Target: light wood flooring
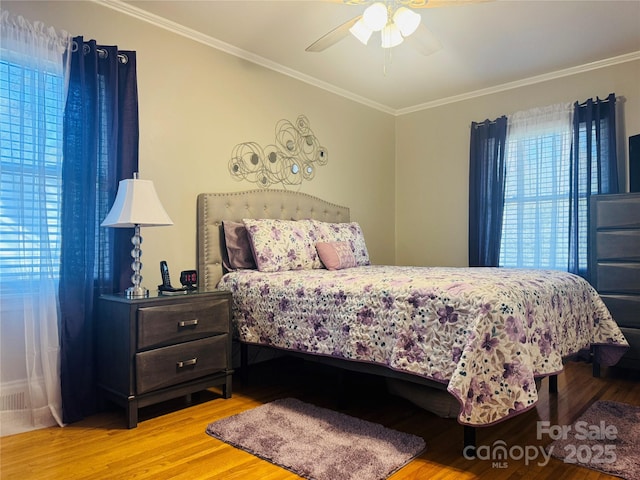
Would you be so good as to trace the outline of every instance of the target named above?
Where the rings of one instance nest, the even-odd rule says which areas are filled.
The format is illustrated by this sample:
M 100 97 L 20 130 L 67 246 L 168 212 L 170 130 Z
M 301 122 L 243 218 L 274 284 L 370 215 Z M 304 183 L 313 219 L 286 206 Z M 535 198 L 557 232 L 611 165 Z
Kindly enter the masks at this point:
M 439 418 L 414 406 L 402 399 L 388 395 L 380 379 L 348 373 L 342 376 L 333 369 L 291 359 L 278 359 L 252 368 L 250 383 L 246 387 L 236 380 L 232 399 L 223 400 L 215 388 L 193 397 L 191 404 L 180 399 L 141 409 L 138 427 L 130 430 L 125 428 L 124 410 L 115 408 L 63 428 L 49 428 L 1 438 L 0 475 L 1 480 L 56 479 L 185 479 L 189 480 L 210 479 L 274 480 L 299 478 L 292 473 L 230 446 L 205 434 L 208 423 L 279 398 L 290 396 L 421 436 L 427 441 L 427 451 L 394 474 L 390 479 L 554 479 L 604 479 L 615 478 L 553 459 L 545 466 L 539 466 L 534 462 L 508 460 L 501 469 L 488 460 L 466 460 L 462 455 L 462 428 L 455 420 Z M 542 384 L 539 402 L 536 409 L 492 427 L 477 430 L 477 445 L 491 446 L 495 441 L 502 440 L 509 446 L 542 446 L 550 443 L 550 438 L 536 439 L 536 421 L 547 420 L 553 425 L 569 425 L 594 401 L 602 399 L 640 405 L 640 377 L 638 372 L 604 368 L 602 378 L 592 378 L 590 364 L 569 362 L 558 380 L 559 393 L 549 396 L 546 379 Z M 342 379 L 342 390 L 334 386 Z

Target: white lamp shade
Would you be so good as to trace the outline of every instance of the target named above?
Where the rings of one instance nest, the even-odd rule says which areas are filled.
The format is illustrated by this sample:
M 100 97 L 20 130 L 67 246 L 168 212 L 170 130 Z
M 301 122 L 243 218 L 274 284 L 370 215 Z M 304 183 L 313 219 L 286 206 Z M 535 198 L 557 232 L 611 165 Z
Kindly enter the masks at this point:
M 362 18 L 356 22 L 349 30 L 353 36 L 357 38 L 357 39 L 366 46 L 372 34 L 372 30 L 367 27 Z
M 383 3 L 377 2 L 370 6 L 364 11 L 362 19 L 364 23 L 370 30 L 374 31 L 378 31 L 382 30 L 387 23 L 388 19 L 388 15 L 387 8 Z
M 403 36 L 406 37 L 410 35 L 415 32 L 419 25 L 421 21 L 421 16 L 417 13 L 405 7 L 401 7 L 393 14 L 393 21 L 397 26 Z
M 163 226 L 174 225 L 164 209 L 156 192 L 152 181 L 134 178 L 120 181 L 115 201 L 107 216 L 100 225 L 106 227 L 131 228 L 137 225 L 146 227 L 153 226 Z
M 391 23 L 384 27 L 381 33 L 381 46 L 384 48 L 391 48 L 397 46 L 403 42 L 403 37 L 399 29 L 395 24 Z

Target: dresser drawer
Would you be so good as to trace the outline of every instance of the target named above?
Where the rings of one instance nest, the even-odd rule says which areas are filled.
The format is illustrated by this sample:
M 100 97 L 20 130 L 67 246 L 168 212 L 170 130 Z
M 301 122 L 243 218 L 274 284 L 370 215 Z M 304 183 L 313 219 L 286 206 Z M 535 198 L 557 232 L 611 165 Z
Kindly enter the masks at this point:
M 640 330 L 636 329 L 622 327 L 621 330 L 623 334 L 627 340 L 630 346 L 629 350 L 625 354 L 623 361 L 635 360 L 635 368 L 637 368 L 637 362 L 640 361 Z
M 185 341 L 222 333 L 229 333 L 229 302 L 225 299 L 212 300 L 184 302 L 170 305 L 143 307 L 138 310 L 138 322 L 137 326 L 138 342 L 138 350 Z
M 631 295 L 600 295 L 609 310 L 613 318 L 619 326 L 640 329 L 640 295 L 635 296 Z
M 188 342 L 139 353 L 136 356 L 136 382 L 137 394 L 166 387 L 225 370 L 227 366 L 227 348 L 229 340 L 228 334 L 225 334 Z
M 611 231 L 601 231 L 597 232 L 596 245 L 596 256 L 599 261 L 604 260 L 609 260 L 622 259 L 640 261 L 640 230 L 613 230 Z
M 597 263 L 597 288 L 598 292 L 609 293 L 636 293 L 640 294 L 640 263 Z
M 596 203 L 596 224 L 598 229 L 603 228 L 640 228 L 640 196 L 608 196 L 604 195 L 601 200 Z

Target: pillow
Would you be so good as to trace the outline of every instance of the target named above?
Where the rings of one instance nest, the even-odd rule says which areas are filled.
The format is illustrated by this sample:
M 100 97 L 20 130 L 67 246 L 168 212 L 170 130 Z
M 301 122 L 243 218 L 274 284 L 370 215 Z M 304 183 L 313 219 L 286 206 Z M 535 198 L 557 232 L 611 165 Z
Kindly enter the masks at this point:
M 309 220 L 302 220 L 298 221 L 275 219 L 244 219 L 243 222 L 246 227 L 252 248 L 254 257 L 258 270 L 268 272 L 321 268 L 321 263 L 315 247 L 316 235 L 313 223 Z
M 227 221 L 223 221 L 224 237 L 228 263 L 226 266 L 228 270 L 247 269 L 255 269 L 256 266 L 248 234 L 244 223 Z
M 315 244 L 321 261 L 328 270 L 338 270 L 348 268 L 356 267 L 356 260 L 350 245 L 348 242 L 319 242 Z
M 351 248 L 355 258 L 357 266 L 370 265 L 370 261 L 362 230 L 357 222 L 345 223 L 329 223 L 316 220 L 312 220 L 316 229 L 318 241 L 325 242 L 348 242 Z

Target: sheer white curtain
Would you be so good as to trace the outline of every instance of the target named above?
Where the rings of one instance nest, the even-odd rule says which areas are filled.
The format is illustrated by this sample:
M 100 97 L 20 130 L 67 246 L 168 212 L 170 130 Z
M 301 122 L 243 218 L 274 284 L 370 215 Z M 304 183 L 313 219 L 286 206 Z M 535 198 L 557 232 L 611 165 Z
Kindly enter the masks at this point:
M 72 43 L 68 34 L 2 11 L 0 35 L 0 97 L 2 142 L 0 146 L 0 324 L 2 330 L 0 338 L 0 386 L 1 390 L 0 434 L 5 435 L 62 423 L 57 299 L 60 243 L 59 215 L 61 186 L 63 109 L 67 87 L 68 67 L 65 53 Z
M 515 113 L 508 117 L 506 149 L 505 200 L 499 266 L 512 267 L 566 269 L 568 262 L 570 179 L 573 107 L 571 103 L 562 103 Z

